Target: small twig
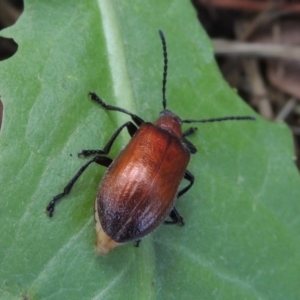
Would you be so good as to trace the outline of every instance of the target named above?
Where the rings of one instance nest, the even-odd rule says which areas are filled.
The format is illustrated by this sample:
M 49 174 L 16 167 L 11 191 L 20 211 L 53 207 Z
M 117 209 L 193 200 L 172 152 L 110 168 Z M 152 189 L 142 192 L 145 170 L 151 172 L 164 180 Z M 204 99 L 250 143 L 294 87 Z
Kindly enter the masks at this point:
M 242 59 L 242 63 L 244 71 L 247 76 L 250 87 L 252 99 L 252 103 L 256 105 L 260 114 L 267 119 L 273 119 L 273 113 L 271 105 L 268 96 L 267 90 L 263 79 L 260 72 L 257 60 L 253 58 L 246 59 Z M 248 26 L 243 26 L 244 24 L 240 22 L 236 24 L 235 30 L 238 40 L 242 42 L 249 37 L 249 32 L 251 35 L 252 31 L 248 29 L 254 28 L 253 24 L 255 24 L 257 19 L 258 20 L 263 18 L 268 13 L 264 11 L 250 23 L 246 24 Z M 243 39 L 243 41 L 240 40 Z
M 300 46 L 289 46 L 274 44 L 252 43 L 229 41 L 221 39 L 213 39 L 213 43 L 215 50 L 215 55 L 220 55 L 237 56 L 235 55 L 243 56 L 263 58 L 276 58 L 289 59 L 300 60 Z
M 294 98 L 290 98 L 286 103 L 278 114 L 275 119 L 275 121 L 282 121 L 286 119 L 293 110 L 297 104 L 297 100 Z
M 244 69 L 247 76 L 248 77 L 248 81 L 251 87 L 252 96 L 253 100 L 252 101 L 257 105 L 259 113 L 264 117 L 269 120 L 273 119 L 273 112 L 269 100 L 267 96 L 267 91 L 265 87 L 264 82 L 261 76 L 260 77 L 260 72 L 258 66 L 257 61 L 253 59 L 245 59 L 243 62 Z
M 272 15 L 272 11 L 276 11 L 276 5 L 274 5 L 273 1 L 269 1 L 271 2 L 268 2 L 266 8 L 259 13 L 251 22 L 247 24 L 247 27 L 242 31 L 240 33 L 236 27 L 236 33 L 239 37 L 239 41 L 246 41 L 250 39 L 250 38 L 259 28 L 260 27 L 268 22 L 270 22 Z
M 198 2 L 209 7 L 217 7 L 226 9 L 243 10 L 255 12 L 266 10 L 268 7 L 269 3 L 267 2 L 248 0 L 198 0 Z M 278 10 L 285 9 L 291 10 L 291 11 L 300 13 L 300 4 L 292 3 L 277 2 L 276 7 Z

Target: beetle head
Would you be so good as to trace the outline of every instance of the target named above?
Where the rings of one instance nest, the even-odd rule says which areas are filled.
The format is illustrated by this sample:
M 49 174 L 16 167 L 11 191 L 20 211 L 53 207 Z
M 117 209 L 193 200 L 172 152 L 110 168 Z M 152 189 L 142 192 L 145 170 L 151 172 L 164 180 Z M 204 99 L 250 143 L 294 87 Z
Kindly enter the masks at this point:
M 175 114 L 171 111 L 167 109 L 165 109 L 160 113 L 159 118 L 153 124 L 160 128 L 167 131 L 173 135 L 174 135 L 181 139 L 182 137 L 181 123 L 182 123 L 180 118 Z

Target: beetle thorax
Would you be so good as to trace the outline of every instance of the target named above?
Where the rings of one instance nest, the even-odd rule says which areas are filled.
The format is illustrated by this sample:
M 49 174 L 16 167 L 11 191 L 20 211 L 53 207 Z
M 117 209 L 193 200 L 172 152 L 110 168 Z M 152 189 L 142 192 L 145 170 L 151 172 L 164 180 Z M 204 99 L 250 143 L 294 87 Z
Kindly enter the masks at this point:
M 159 118 L 153 124 L 160 128 L 165 130 L 181 139 L 182 137 L 181 123 L 181 119 L 175 114 L 169 110 L 166 109 L 161 112 Z

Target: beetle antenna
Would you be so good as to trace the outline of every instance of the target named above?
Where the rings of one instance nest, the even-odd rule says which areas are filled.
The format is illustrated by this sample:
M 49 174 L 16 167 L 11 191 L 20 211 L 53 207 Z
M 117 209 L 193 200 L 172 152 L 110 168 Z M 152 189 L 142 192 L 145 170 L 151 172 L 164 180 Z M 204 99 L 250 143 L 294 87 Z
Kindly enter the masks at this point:
M 166 94 L 167 73 L 168 65 L 167 49 L 165 37 L 162 31 L 160 30 L 159 29 L 159 34 L 161 39 L 163 50 L 164 65 L 163 70 L 163 77 L 162 86 L 162 90 L 163 102 L 162 100 L 163 106 L 164 111 L 166 108 L 166 103 L 167 103 L 165 94 Z
M 214 118 L 208 119 L 202 119 L 198 120 L 192 119 L 182 120 L 182 123 L 194 123 L 196 122 L 201 123 L 216 122 L 223 121 L 240 120 L 252 120 L 252 121 L 256 120 L 256 118 L 252 116 L 229 116 L 227 117 Z

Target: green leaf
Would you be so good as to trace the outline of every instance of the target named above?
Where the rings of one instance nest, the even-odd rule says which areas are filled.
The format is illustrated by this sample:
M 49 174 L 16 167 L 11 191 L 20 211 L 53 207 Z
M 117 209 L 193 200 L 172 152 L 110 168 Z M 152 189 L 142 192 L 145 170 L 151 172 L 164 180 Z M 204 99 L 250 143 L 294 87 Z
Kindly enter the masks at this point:
M 4 118 L 0 138 L 1 241 L 0 246 L 0 299 L 7 299 L 79 299 L 208 299 L 298 299 L 300 295 L 300 208 L 299 204 L 300 194 L 299 176 L 293 162 L 293 149 L 291 136 L 285 124 L 270 123 L 258 117 L 256 122 L 228 122 L 197 125 L 199 131 L 190 139 L 199 151 L 192 158 L 188 169 L 195 175 L 196 181 L 192 189 L 178 201 L 176 206 L 185 219 L 186 227 L 162 226 L 143 240 L 138 249 L 131 244 L 120 247 L 105 257 L 98 256 L 94 249 L 93 199 L 105 169 L 96 165 L 90 167 L 75 185 L 71 193 L 57 206 L 54 217 L 50 219 L 46 216 L 45 207 L 52 197 L 61 192 L 68 181 L 85 161 L 75 155 L 82 149 L 102 148 L 116 127 L 128 120 L 128 116 L 115 112 L 106 112 L 87 98 L 89 90 L 95 91 L 109 103 L 136 113 L 146 120 L 154 121 L 161 110 L 162 51 L 157 29 L 162 29 L 166 35 L 169 58 L 169 67 L 167 91 L 168 107 L 183 118 L 206 118 L 233 115 L 256 115 L 223 80 L 215 64 L 211 44 L 198 23 L 196 13 L 190 3 L 182 0 L 150 1 L 133 0 L 123 1 L 41 1 L 27 0 L 24 12 L 16 25 L 2 32 L 5 36 L 14 38 L 19 46 L 18 52 L 10 59 L 0 63 L 0 93 L 4 106 Z M 109 157 L 115 157 L 129 139 L 125 131 L 113 147 Z

